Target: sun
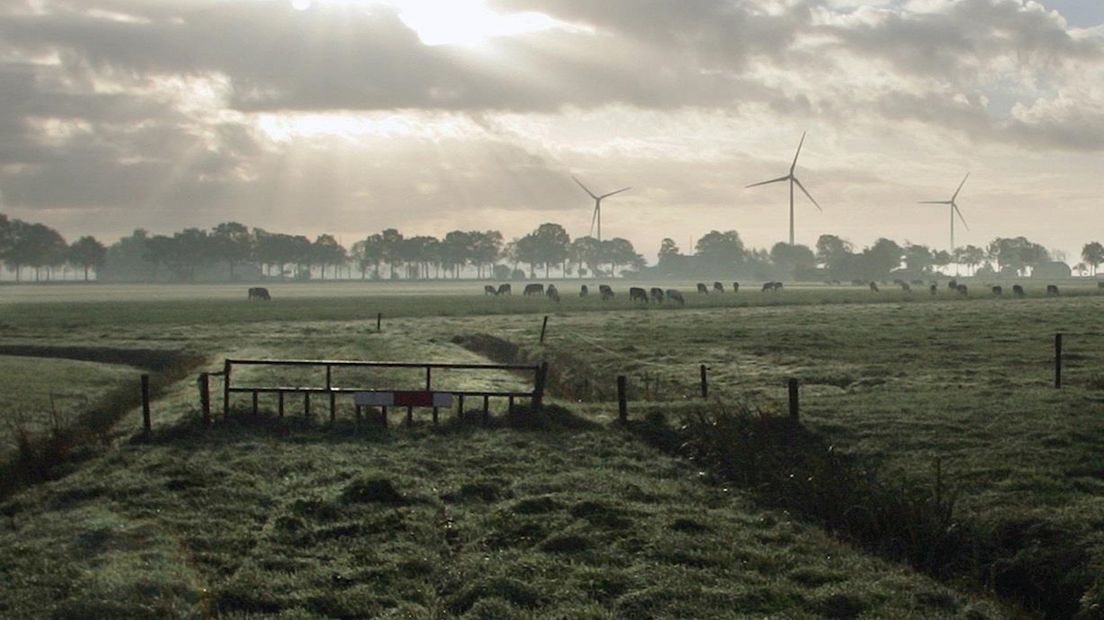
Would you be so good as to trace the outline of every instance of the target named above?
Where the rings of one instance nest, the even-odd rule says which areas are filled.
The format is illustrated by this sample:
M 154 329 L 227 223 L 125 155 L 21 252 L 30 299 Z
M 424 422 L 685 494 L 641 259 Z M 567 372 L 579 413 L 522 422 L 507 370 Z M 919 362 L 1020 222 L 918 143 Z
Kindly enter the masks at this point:
M 532 12 L 505 14 L 498 13 L 488 8 L 483 0 L 291 0 L 294 8 L 304 11 L 316 6 L 334 5 L 355 6 L 387 6 L 394 9 L 403 23 L 416 33 L 423 43 L 430 46 L 447 45 L 476 46 L 496 37 L 504 37 L 556 28 L 559 22 L 546 15 Z

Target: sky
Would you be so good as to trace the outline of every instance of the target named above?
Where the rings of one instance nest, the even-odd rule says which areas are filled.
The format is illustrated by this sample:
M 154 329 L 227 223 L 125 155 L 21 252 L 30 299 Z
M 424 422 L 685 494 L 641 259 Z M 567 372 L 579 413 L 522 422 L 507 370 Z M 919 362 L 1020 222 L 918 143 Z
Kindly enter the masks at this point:
M 882 236 L 944 249 L 950 244 L 948 207 L 917 202 L 948 199 L 967 172 L 971 173 L 957 200 L 970 229 L 957 224 L 956 243 L 983 245 L 995 237 L 1024 235 L 1077 261 L 1083 243 L 1104 238 L 1104 1 L 1079 0 L 449 0 L 0 0 L 0 213 L 57 227 L 69 240 L 88 233 L 110 242 L 138 227 L 160 233 L 233 221 L 274 231 L 336 235 L 346 245 L 385 228 L 439 236 L 452 229 L 499 229 L 509 240 L 554 220 L 575 237 L 590 232 L 593 203 L 570 178 L 575 175 L 597 193 L 633 187 L 603 203 L 603 237 L 627 237 L 651 260 L 665 236 L 683 248 L 709 230 L 737 230 L 749 246 L 766 248 L 789 237 L 787 184 L 744 186 L 787 174 L 801 135 L 808 132 L 795 173 L 824 211 L 796 194 L 796 242 L 812 245 L 820 234 L 838 234 L 861 248 Z

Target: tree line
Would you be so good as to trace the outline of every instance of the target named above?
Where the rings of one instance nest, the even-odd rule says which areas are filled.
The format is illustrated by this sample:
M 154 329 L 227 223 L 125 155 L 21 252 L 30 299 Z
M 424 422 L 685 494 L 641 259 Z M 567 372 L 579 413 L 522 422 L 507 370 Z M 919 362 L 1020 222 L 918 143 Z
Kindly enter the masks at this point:
M 313 238 L 252 228 L 236 222 L 221 223 L 210 229 L 189 228 L 170 234 L 152 234 L 140 228 L 108 247 L 90 235 L 68 243 L 59 232 L 43 224 L 25 222 L 0 215 L 0 261 L 20 281 L 29 269 L 35 281 L 55 279 L 55 271 L 73 269 L 87 279 L 123 281 L 198 281 L 281 279 L 443 279 L 470 276 L 496 280 L 551 277 L 730 278 L 819 280 L 883 279 L 894 275 L 925 277 L 951 265 L 964 266 L 972 275 L 1014 277 L 1059 264 L 1051 251 L 1023 237 L 995 239 L 984 248 L 968 245 L 951 252 L 883 238 L 861 250 L 836 235 L 822 235 L 814 247 L 777 243 L 769 250 L 747 248 L 736 231 L 711 231 L 698 239 L 690 253 L 684 253 L 670 237 L 662 240 L 656 265 L 649 265 L 628 240 L 617 238 L 600 241 L 588 235 L 572 239 L 560 224 L 546 222 L 522 237 L 506 241 L 500 231 L 452 231 L 439 238 L 427 235 L 405 236 L 394 227 L 369 235 L 346 248 L 330 233 Z M 1104 246 L 1099 241 L 1085 244 L 1075 271 L 1095 274 L 1104 260 Z

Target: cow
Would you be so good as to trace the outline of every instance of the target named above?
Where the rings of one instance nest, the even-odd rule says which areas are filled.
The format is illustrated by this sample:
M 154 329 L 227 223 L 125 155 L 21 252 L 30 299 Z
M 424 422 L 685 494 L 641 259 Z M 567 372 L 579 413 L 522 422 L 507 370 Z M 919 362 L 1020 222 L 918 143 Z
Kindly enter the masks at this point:
M 484 285 L 484 292 L 485 296 L 488 295 L 492 295 L 497 296 L 498 293 L 496 288 L 491 285 Z
M 560 297 L 557 289 L 555 285 L 551 284 L 547 287 L 546 295 L 548 298 L 557 303 L 561 302 L 560 301 Z
M 1025 290 L 1021 285 L 1017 284 L 1013 286 L 1013 293 L 1016 297 L 1021 298 L 1025 296 Z
M 629 292 L 630 296 L 630 301 L 636 302 L 637 301 L 647 304 L 648 302 L 648 295 L 644 288 L 638 287 L 631 287 Z
M 956 280 L 953 279 L 948 282 L 948 289 L 954 291 L 958 290 L 958 284 Z
M 906 293 L 911 294 L 911 287 L 909 283 L 905 282 L 902 281 L 900 285 L 902 291 Z
M 667 289 L 666 294 L 668 301 L 676 302 L 680 305 L 684 305 L 685 301 L 683 296 L 680 291 L 673 289 Z
M 725 289 L 722 283 L 716 280 L 713 284 L 713 290 L 719 293 L 723 293 Z
M 708 294 L 708 290 L 707 286 L 703 283 L 697 283 L 697 292 L 700 294 Z
M 523 296 L 544 295 L 544 288 L 543 284 L 536 283 L 526 285 L 523 291 Z
M 875 281 L 870 281 L 868 286 L 869 286 L 870 291 L 877 293 L 880 289 Z
M 762 285 L 761 292 L 764 292 L 773 291 L 774 282 L 767 282 Z
M 993 295 L 996 296 L 1002 296 L 1003 294 L 1003 288 L 1000 286 L 993 286 L 991 290 Z
M 610 300 L 614 298 L 614 293 L 610 286 L 603 284 L 599 286 L 600 296 L 603 301 Z
M 777 281 L 772 283 L 772 291 L 777 292 L 783 289 L 783 283 Z
M 496 294 L 500 296 L 505 295 L 512 295 L 512 289 L 510 284 L 506 283 L 499 286 Z
M 268 301 L 272 300 L 270 294 L 267 288 L 261 287 L 252 287 L 248 289 L 248 300 Z
M 586 297 L 589 295 L 589 291 L 588 286 L 584 284 L 585 285 L 581 285 L 581 287 L 579 295 L 581 297 Z
M 956 289 L 955 289 L 958 293 L 960 295 L 964 297 L 968 296 L 968 287 L 964 284 L 957 284 Z
M 663 303 L 664 299 L 664 291 L 660 288 L 654 287 L 650 289 L 650 295 L 654 303 Z
M 740 287 L 739 282 L 733 282 L 733 291 L 734 293 L 738 293 Z
M 930 285 L 929 290 L 932 297 L 936 296 L 938 292 L 938 285 L 934 283 Z
M 1059 296 L 1060 292 L 1057 285 L 1047 285 L 1046 291 L 1046 295 L 1051 296 Z

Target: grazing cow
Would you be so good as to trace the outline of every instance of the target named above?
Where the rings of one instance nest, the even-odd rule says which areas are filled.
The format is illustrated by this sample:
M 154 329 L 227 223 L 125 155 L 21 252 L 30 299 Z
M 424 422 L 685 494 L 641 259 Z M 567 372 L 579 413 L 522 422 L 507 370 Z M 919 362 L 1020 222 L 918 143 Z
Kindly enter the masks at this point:
M 492 295 L 497 296 L 498 293 L 496 288 L 491 285 L 484 285 L 484 291 L 485 295 Z
M 993 286 L 991 290 L 992 290 L 992 294 L 995 296 L 1002 296 L 1003 294 L 1003 288 L 1000 286 Z
M 841 286 L 842 284 L 841 280 L 835 279 L 833 281 L 832 279 L 832 284 L 837 286 Z
M 783 289 L 783 283 L 781 282 L 775 281 L 777 282 L 773 282 L 772 291 L 777 292 Z
M 708 294 L 708 289 L 704 283 L 697 283 L 697 292 L 700 294 Z
M 869 282 L 869 287 L 870 291 L 875 292 L 879 292 L 879 288 L 876 282 L 872 281 Z
M 910 284 L 906 282 L 901 282 L 900 286 L 903 292 L 911 294 L 911 288 Z
M 678 303 L 680 305 L 684 305 L 685 303 L 684 297 L 680 291 L 673 289 L 667 289 L 666 294 L 668 300 L 674 302 Z
M 610 300 L 614 298 L 614 293 L 610 286 L 603 284 L 599 285 L 600 297 L 603 301 Z
M 960 295 L 964 297 L 968 296 L 968 287 L 963 284 L 958 284 L 955 289 Z
M 502 284 L 498 287 L 497 294 L 498 296 L 505 295 L 512 295 L 512 290 L 511 285 L 507 283 L 508 284 Z
M 953 279 L 949 281 L 948 285 L 948 289 L 953 291 L 958 290 L 958 284 L 956 280 Z
M 1024 288 L 1020 285 L 1017 284 L 1013 286 L 1013 294 L 1017 297 L 1021 298 L 1025 296 L 1025 292 Z
M 775 290 L 773 288 L 774 283 L 772 282 L 767 282 L 762 285 L 761 292 L 766 292 Z
M 557 289 L 555 285 L 551 284 L 547 287 L 546 296 L 553 301 L 559 303 L 560 301 L 560 297 Z
M 536 283 L 526 285 L 526 286 L 523 292 L 523 296 L 544 295 L 544 288 L 543 284 Z
M 733 285 L 733 291 L 734 293 L 738 293 L 740 285 L 739 286 L 739 282 L 734 282 Z
M 1060 294 L 1059 289 L 1057 285 L 1047 285 L 1046 292 L 1047 296 L 1059 296 Z
M 719 293 L 723 293 L 725 289 L 722 283 L 716 280 L 713 284 L 713 290 Z
M 581 287 L 579 295 L 581 297 L 586 297 L 589 295 L 589 291 L 588 286 L 584 284 Z
M 938 286 L 934 283 L 930 285 L 929 290 L 932 297 L 936 296 L 938 291 Z
M 650 289 L 650 295 L 654 303 L 663 303 L 664 299 L 664 291 L 660 288 L 654 287 Z
M 248 289 L 248 300 L 270 301 L 271 297 L 267 288 L 261 287 L 252 287 Z
M 647 304 L 648 302 L 648 297 L 647 293 L 644 288 L 638 287 L 631 287 L 629 292 L 630 294 L 630 301 L 636 302 L 637 301 Z

